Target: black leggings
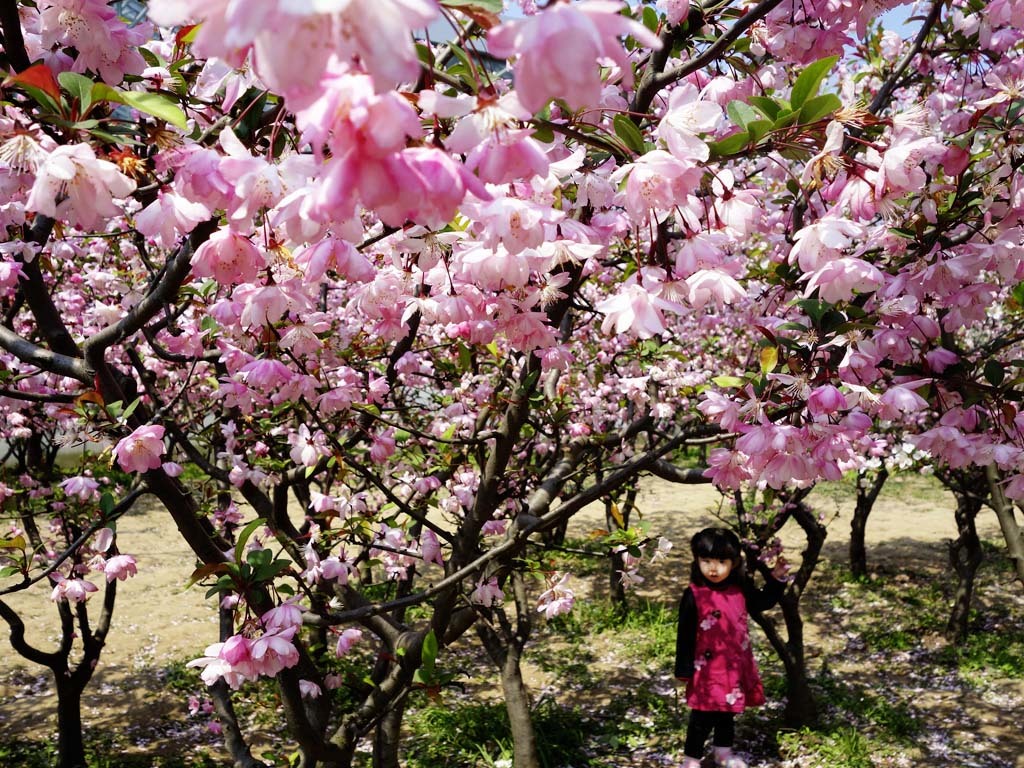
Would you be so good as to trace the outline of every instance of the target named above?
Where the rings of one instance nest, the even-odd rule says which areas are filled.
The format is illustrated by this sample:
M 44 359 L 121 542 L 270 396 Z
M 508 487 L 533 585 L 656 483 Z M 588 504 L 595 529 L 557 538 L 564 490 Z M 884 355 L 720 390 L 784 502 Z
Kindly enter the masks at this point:
M 703 758 L 705 745 L 709 735 L 713 732 L 713 745 L 717 747 L 733 747 L 735 731 L 734 726 L 735 713 L 697 710 L 691 710 L 687 730 L 684 752 L 687 757 Z

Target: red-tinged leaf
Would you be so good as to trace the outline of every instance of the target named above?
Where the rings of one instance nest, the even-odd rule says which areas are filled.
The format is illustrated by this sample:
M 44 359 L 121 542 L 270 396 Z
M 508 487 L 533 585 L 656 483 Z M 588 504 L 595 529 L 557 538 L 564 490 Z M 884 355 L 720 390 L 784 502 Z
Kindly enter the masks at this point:
M 483 30 L 488 30 L 496 26 L 501 23 L 500 16 L 487 10 L 476 6 L 466 6 L 459 9 L 462 13 L 470 18 L 480 26 Z
M 194 571 L 190 577 L 186 588 L 191 586 L 203 579 L 213 574 L 225 572 L 228 566 L 224 563 L 213 563 L 203 565 Z
M 87 402 L 92 402 L 102 407 L 106 404 L 99 392 L 95 390 L 91 390 L 79 395 L 76 399 L 76 403 L 81 404 Z
M 1003 403 L 1001 407 L 1002 414 L 1005 424 L 1012 424 L 1017 416 L 1017 409 L 1012 403 Z
M 194 40 L 200 24 L 194 24 L 180 27 L 175 36 L 175 45 L 179 47 L 189 44 Z
M 777 344 L 777 338 L 770 330 L 763 326 L 755 325 L 754 327 L 763 335 L 773 344 Z
M 9 76 L 5 81 L 5 85 L 14 83 L 35 88 L 45 93 L 58 104 L 60 103 L 60 89 L 58 83 L 49 67 L 43 63 L 38 63 L 17 74 Z

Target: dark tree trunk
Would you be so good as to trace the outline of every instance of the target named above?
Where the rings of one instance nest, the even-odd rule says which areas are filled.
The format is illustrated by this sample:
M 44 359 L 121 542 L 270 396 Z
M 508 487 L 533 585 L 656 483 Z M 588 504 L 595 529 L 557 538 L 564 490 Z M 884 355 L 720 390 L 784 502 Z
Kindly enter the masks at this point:
M 858 473 L 856 502 L 851 527 L 851 533 L 849 547 L 849 564 L 852 575 L 859 578 L 865 578 L 868 574 L 865 539 L 866 528 L 869 516 L 875 502 L 888 476 L 888 470 L 883 466 L 875 476 L 873 480 L 869 480 L 867 473 L 863 470 Z
M 401 728 L 405 707 L 405 699 L 402 699 L 386 712 L 375 729 L 373 747 L 373 768 L 401 768 L 399 760 L 399 744 Z
M 509 648 L 500 670 L 500 677 L 514 745 L 514 768 L 540 768 L 536 740 L 536 735 L 531 716 L 531 697 L 522 675 L 520 663 L 521 652 L 513 646 Z
M 86 760 L 81 717 L 81 695 L 84 688 L 75 677 L 68 675 L 66 670 L 54 669 L 54 676 L 57 690 L 58 738 L 58 752 L 59 768 L 85 768 Z
M 972 603 L 976 573 L 983 560 L 983 552 L 976 528 L 976 518 L 982 506 L 981 498 L 973 494 L 957 493 L 957 504 L 955 512 L 958 534 L 957 539 L 951 542 L 949 548 L 950 564 L 958 579 L 952 608 L 946 628 L 946 638 L 957 645 L 962 643 L 967 639 L 969 614 Z
M 536 735 L 531 716 L 531 698 L 521 672 L 522 653 L 532 629 L 532 620 L 525 582 L 521 573 L 514 571 L 509 578 L 513 590 L 517 615 L 515 626 L 510 623 L 503 607 L 493 609 L 493 622 L 481 620 L 474 625 L 488 655 L 499 671 L 513 742 L 515 768 L 541 768 L 537 748 Z
M 997 469 L 991 465 L 987 468 L 987 480 L 990 491 L 990 498 L 991 504 L 1001 528 L 1007 548 L 1007 553 L 1011 561 L 1017 580 L 1024 586 L 1024 530 L 1017 521 L 1014 504 L 1006 498 Z
M 809 684 L 806 664 L 802 618 L 800 612 L 800 601 L 804 590 L 819 561 L 827 531 L 810 508 L 802 503 L 807 491 L 799 491 L 793 500 L 786 503 L 774 522 L 764 530 L 758 532 L 757 540 L 768 540 L 777 533 L 789 519 L 794 519 L 805 533 L 806 547 L 803 552 L 801 565 L 780 601 L 780 605 L 786 630 L 786 639 L 782 637 L 772 619 L 760 614 L 752 614 L 752 618 L 761 626 L 785 668 L 787 685 L 787 699 L 783 720 L 788 727 L 799 728 L 815 724 L 818 717 L 818 704 Z M 738 512 L 743 513 L 742 499 L 738 497 Z
M 620 508 L 612 499 L 605 500 L 605 516 L 607 529 L 611 531 L 628 529 L 631 513 L 635 505 L 637 493 L 636 488 L 630 488 Z M 626 591 L 622 579 L 625 563 L 621 551 L 612 551 L 609 556 L 609 590 L 611 602 L 619 606 L 624 606 L 626 601 Z

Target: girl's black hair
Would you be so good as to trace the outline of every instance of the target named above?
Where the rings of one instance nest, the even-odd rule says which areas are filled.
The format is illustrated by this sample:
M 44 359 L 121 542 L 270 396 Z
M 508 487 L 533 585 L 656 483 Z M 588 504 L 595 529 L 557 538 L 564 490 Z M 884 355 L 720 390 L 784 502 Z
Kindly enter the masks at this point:
M 744 585 L 746 578 L 742 546 L 739 538 L 731 529 L 712 527 L 700 531 L 691 538 L 691 550 L 694 559 L 691 568 L 691 582 L 700 586 L 707 586 L 708 583 L 699 569 L 698 558 L 705 558 L 731 560 L 736 563 L 728 578 L 722 584 Z

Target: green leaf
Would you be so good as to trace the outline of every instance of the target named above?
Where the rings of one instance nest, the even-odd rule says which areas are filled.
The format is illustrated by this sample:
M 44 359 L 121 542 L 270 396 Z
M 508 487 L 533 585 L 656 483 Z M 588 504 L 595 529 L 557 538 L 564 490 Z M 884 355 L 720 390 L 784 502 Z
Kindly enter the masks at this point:
M 495 14 L 500 14 L 503 10 L 503 0 L 443 0 L 442 6 L 451 8 L 468 7 L 474 7 Z
M 746 128 L 750 136 L 751 143 L 758 144 L 771 130 L 773 126 L 772 121 L 764 119 L 757 119 L 747 123 Z
M 467 54 L 463 48 L 457 45 L 449 45 L 450 49 L 452 53 L 465 67 L 470 72 L 472 72 L 473 68 L 470 60 Z
M 619 114 L 613 120 L 613 125 L 615 133 L 622 141 L 626 146 L 638 153 L 643 153 L 644 149 L 644 142 L 643 135 L 633 121 L 625 115 Z
M 783 109 L 783 105 L 773 99 L 762 96 L 750 96 L 746 102 L 758 110 L 770 120 L 775 120 L 780 111 Z
M 273 555 L 271 551 L 267 549 L 258 549 L 247 552 L 246 561 L 254 567 L 258 567 L 266 565 L 271 562 Z
M 709 143 L 709 148 L 713 156 L 719 157 L 723 157 L 735 154 L 747 146 L 750 141 L 750 135 L 745 131 L 740 131 L 721 140 Z
M 154 53 L 144 47 L 138 47 L 136 49 L 150 67 L 155 67 L 166 66 L 166 62 L 164 62 Z
M 257 528 L 265 524 L 265 518 L 256 518 L 245 526 L 239 535 L 234 550 L 234 557 L 236 562 L 242 562 L 242 553 L 248 539 Z
M 554 132 L 550 124 L 542 124 L 537 127 L 532 134 L 532 138 L 542 143 L 552 143 L 554 140 Z
M 421 659 L 424 667 L 433 669 L 439 650 L 439 645 L 434 631 L 431 628 L 424 637 L 421 654 Z
M 843 104 L 837 95 L 829 93 L 817 96 L 806 101 L 800 109 L 799 118 L 799 123 L 804 124 L 813 123 L 833 113 L 842 108 Z
M 185 114 L 177 104 L 169 98 L 160 94 L 144 92 L 123 92 L 123 103 L 139 111 L 161 119 L 182 130 L 187 129 L 187 120 Z
M 793 111 L 799 110 L 808 99 L 816 95 L 822 81 L 838 60 L 838 56 L 831 56 L 816 61 L 807 66 L 796 79 L 791 92 L 790 101 Z
M 79 115 L 87 112 L 92 103 L 93 80 L 79 73 L 67 71 L 59 74 L 57 78 L 60 84 L 68 94 L 79 102 Z
M 1002 364 L 995 360 L 990 360 L 984 365 L 983 374 L 986 380 L 993 386 L 997 387 L 1003 382 L 1005 375 L 1005 370 Z
M 426 65 L 431 65 L 434 59 L 432 51 L 425 45 L 421 43 L 416 43 L 415 47 L 419 61 Z
M 25 537 L 19 534 L 19 535 L 11 539 L 0 539 L 0 548 L 5 549 L 19 549 L 23 550 L 26 548 L 27 544 Z
M 643 7 L 642 16 L 642 22 L 647 28 L 653 32 L 657 32 L 660 21 L 657 11 L 652 6 L 648 5 Z
M 288 569 L 291 565 L 291 561 L 284 559 L 270 561 L 272 554 L 269 550 L 262 550 L 268 553 L 267 562 L 260 562 L 254 569 L 254 580 L 260 582 L 270 582 L 280 574 Z
M 738 377 L 729 375 L 723 375 L 721 376 L 714 377 L 710 380 L 716 385 L 723 388 L 736 388 L 741 387 L 745 384 L 744 380 Z
M 731 121 L 743 129 L 747 129 L 748 123 L 759 119 L 761 116 L 756 109 L 743 101 L 733 100 L 727 106 L 726 111 Z
M 821 319 L 829 307 L 828 305 L 815 299 L 804 299 L 796 302 L 796 305 L 816 324 L 820 323 Z
M 799 113 L 783 109 L 778 114 L 773 124 L 773 130 L 778 130 L 789 126 L 795 123 L 799 116 Z
M 21 572 L 21 569 L 15 566 L 6 566 L 0 569 L 0 578 L 4 578 Z
M 140 404 L 141 402 L 141 398 L 137 398 L 131 402 L 121 415 L 121 419 L 127 420 Z
M 113 496 L 110 492 L 105 492 L 101 495 L 100 502 L 100 507 L 105 516 L 111 514 L 116 506 L 115 500 Z
M 92 91 L 92 100 L 97 101 L 106 101 L 123 104 L 139 111 L 161 119 L 183 130 L 187 128 L 187 120 L 185 114 L 175 102 L 168 97 L 157 93 L 126 91 L 119 91 L 103 83 L 94 83 Z

